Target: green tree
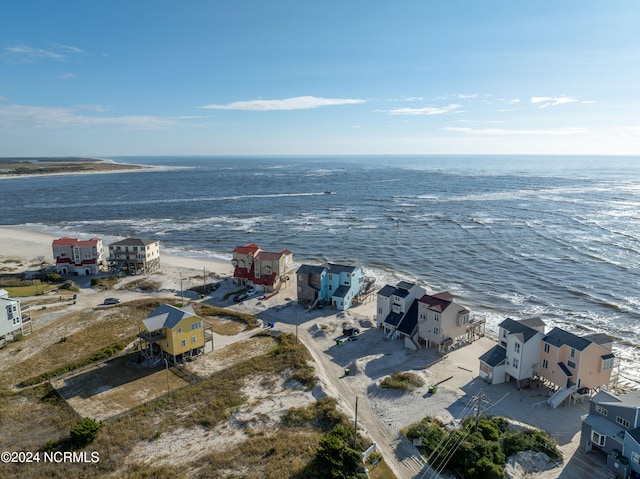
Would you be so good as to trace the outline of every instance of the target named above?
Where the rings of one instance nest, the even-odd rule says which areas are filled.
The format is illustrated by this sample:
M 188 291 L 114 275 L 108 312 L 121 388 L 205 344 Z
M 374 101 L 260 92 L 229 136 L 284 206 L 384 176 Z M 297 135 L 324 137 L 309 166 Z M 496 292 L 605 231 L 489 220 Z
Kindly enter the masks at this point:
M 73 428 L 70 433 L 70 445 L 76 449 L 81 449 L 92 443 L 103 424 L 90 418 L 85 418 Z

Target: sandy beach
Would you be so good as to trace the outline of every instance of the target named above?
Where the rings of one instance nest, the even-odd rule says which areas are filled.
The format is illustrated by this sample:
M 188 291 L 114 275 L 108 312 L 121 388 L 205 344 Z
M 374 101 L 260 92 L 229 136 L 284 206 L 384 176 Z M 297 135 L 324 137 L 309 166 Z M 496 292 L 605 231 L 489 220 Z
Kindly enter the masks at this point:
M 279 405 L 269 408 L 272 414 L 322 395 L 337 397 L 342 408 L 353 417 L 358 399 L 358 422 L 376 443 L 399 479 L 419 477 L 426 469 L 415 448 L 400 436 L 400 430 L 428 415 L 436 417 L 447 423 L 455 423 L 470 412 L 470 408 L 480 394 L 487 413 L 506 416 L 520 422 L 542 428 L 553 435 L 564 455 L 564 463 L 546 471 L 527 476 L 540 478 L 575 477 L 570 472 L 577 467 L 574 457 L 585 454 L 577 451 L 581 423 L 580 416 L 588 412 L 588 402 L 551 409 L 545 403 L 550 392 L 545 388 L 516 390 L 511 384 L 489 386 L 478 378 L 478 357 L 495 343 L 492 338 L 486 337 L 451 352 L 443 358 L 431 350 L 411 351 L 404 348 L 401 341 L 388 341 L 375 326 L 375 295 L 369 301 L 345 312 L 318 310 L 310 312 L 297 305 L 295 285 L 289 285 L 283 292 L 267 300 L 251 299 L 235 305 L 231 299 L 225 305 L 219 295 L 204 300 L 254 314 L 266 322 L 275 322 L 275 330 L 296 333 L 309 350 L 314 360 L 319 381 L 315 391 L 303 398 L 297 393 L 281 394 Z M 35 269 L 43 260 L 52 263 L 51 235 L 11 227 L 0 227 L 0 263 L 7 272 Z M 153 274 L 153 280 L 161 283 L 161 291 L 175 295 L 202 281 L 203 271 L 229 283 L 232 270 L 230 262 L 161 254 L 161 274 Z M 377 387 L 383 378 L 397 371 L 412 371 L 424 378 L 425 386 L 404 394 Z M 77 303 L 69 307 L 79 311 L 93 307 L 114 292 L 96 291 L 85 285 L 78 295 Z M 341 334 L 343 323 L 357 325 L 362 331 L 358 340 L 338 347 L 333 339 Z M 117 291 L 118 296 L 125 302 L 151 294 L 138 291 Z M 217 366 L 206 355 L 191 364 L 195 371 Z M 218 349 L 237 340 L 216 335 Z M 437 394 L 428 394 L 428 385 L 440 383 Z M 49 327 L 50 322 L 42 322 L 35 327 Z M 343 374 L 346 367 L 352 371 L 348 377 Z M 512 477 L 520 477 L 521 472 L 516 471 Z

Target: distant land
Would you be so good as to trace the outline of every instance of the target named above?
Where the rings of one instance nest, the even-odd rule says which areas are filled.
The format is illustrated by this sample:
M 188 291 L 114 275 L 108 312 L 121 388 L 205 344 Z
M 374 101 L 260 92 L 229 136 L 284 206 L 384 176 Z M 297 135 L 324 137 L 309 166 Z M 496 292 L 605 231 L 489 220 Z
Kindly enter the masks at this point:
M 109 172 L 142 169 L 147 167 L 139 165 L 135 165 L 116 163 L 109 160 L 95 159 L 95 158 L 57 157 L 53 158 L 49 157 L 6 157 L 0 159 L 0 177 L 41 175 L 78 173 L 90 173 Z

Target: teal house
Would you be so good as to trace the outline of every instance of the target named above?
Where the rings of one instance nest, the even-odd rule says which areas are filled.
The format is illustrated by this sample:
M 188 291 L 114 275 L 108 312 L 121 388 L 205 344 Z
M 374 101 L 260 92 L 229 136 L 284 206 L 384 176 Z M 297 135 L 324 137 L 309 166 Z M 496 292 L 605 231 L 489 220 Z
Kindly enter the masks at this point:
M 299 303 L 308 305 L 312 308 L 326 304 L 338 310 L 345 310 L 351 307 L 355 299 L 364 292 L 366 281 L 362 267 L 357 263 L 346 265 L 328 263 L 321 265 L 301 265 L 296 272 L 297 278 L 297 294 Z

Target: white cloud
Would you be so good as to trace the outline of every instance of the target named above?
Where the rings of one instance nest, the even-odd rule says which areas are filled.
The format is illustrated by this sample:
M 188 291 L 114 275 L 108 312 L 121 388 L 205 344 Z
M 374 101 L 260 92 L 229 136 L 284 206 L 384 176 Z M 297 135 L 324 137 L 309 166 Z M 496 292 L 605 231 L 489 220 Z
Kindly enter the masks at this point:
M 76 75 L 73 73 L 64 73 L 59 75 L 58 74 L 58 79 L 65 79 L 74 78 Z
M 12 57 L 26 62 L 35 61 L 41 59 L 50 59 L 58 61 L 64 61 L 68 60 L 70 54 L 79 54 L 85 51 L 79 48 L 67 45 L 52 45 L 46 49 L 33 47 L 22 44 L 10 47 L 7 47 L 5 51 Z
M 540 108 L 545 108 L 549 106 L 555 106 L 570 103 L 577 102 L 578 100 L 571 97 L 561 96 L 559 97 L 531 97 L 530 102 L 532 104 L 540 104 Z
M 25 128 L 45 128 L 78 127 L 112 126 L 130 129 L 162 129 L 180 125 L 182 121 L 203 117 L 162 117 L 143 115 L 115 116 L 99 116 L 95 114 L 108 111 L 108 107 L 97 105 L 84 105 L 68 107 L 50 107 L 19 105 L 13 105 L 0 105 L 0 125 L 6 128 L 16 127 Z
M 477 129 L 461 127 L 446 127 L 442 130 L 457 133 L 466 134 L 476 136 L 516 136 L 533 135 L 552 136 L 567 135 L 582 134 L 590 131 L 585 128 L 571 127 L 555 129 L 513 129 L 493 128 Z
M 450 104 L 446 106 L 440 107 L 429 106 L 420 108 L 396 108 L 389 110 L 380 110 L 391 115 L 438 115 L 448 113 L 458 109 L 462 106 L 458 104 Z
M 367 100 L 357 99 L 338 99 L 320 98 L 312 96 L 301 96 L 279 100 L 260 100 L 240 101 L 222 105 L 218 104 L 199 106 L 196 108 L 207 109 L 232 110 L 255 111 L 284 111 L 306 109 L 311 109 L 326 106 L 330 106 L 365 103 Z

